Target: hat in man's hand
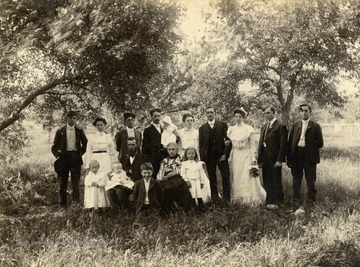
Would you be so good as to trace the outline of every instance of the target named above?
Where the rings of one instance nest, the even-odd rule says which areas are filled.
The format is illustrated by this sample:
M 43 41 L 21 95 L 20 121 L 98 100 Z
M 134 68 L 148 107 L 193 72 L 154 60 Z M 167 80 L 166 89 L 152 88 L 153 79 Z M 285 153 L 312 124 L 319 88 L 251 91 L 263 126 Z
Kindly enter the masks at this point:
M 55 171 L 59 176 L 63 177 L 68 176 L 68 170 L 66 166 L 66 163 L 64 159 L 60 157 L 61 158 L 56 159 L 54 163 L 54 167 Z

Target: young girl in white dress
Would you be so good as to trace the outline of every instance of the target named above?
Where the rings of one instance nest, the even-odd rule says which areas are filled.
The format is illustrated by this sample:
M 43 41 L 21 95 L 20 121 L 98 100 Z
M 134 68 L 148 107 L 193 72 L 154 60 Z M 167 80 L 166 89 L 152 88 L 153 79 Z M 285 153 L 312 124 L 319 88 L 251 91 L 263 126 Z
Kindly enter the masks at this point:
M 189 190 L 196 203 L 197 200 L 199 210 L 202 211 L 204 210 L 204 205 L 203 203 L 209 199 L 211 195 L 210 188 L 210 184 L 204 170 L 204 163 L 198 159 L 198 155 L 196 149 L 192 147 L 190 147 L 185 150 L 185 154 L 184 161 L 181 166 L 181 175 L 183 179 L 187 182 L 191 184 Z
M 237 202 L 255 205 L 264 203 L 266 197 L 266 193 L 260 182 L 260 178 L 250 174 L 250 166 L 256 165 L 256 147 L 254 137 L 254 128 L 244 123 L 244 118 L 247 113 L 243 108 L 234 109 L 235 125 L 228 128 L 227 135 L 231 141 L 232 145 L 232 148 L 229 160 L 231 171 L 231 189 L 232 197 L 231 195 L 232 202 Z
M 97 160 L 100 165 L 100 172 L 104 172 L 107 173 L 111 172 L 112 168 L 111 163 L 116 160 L 115 156 L 116 152 L 113 139 L 110 134 L 106 134 L 104 131 L 107 123 L 105 119 L 99 117 L 95 119 L 93 125 L 97 128 L 97 132 L 90 136 L 89 141 L 87 146 L 86 161 L 85 169 L 89 168 L 89 162 L 92 160 Z
M 105 188 L 107 177 L 106 173 L 99 171 L 100 167 L 99 162 L 95 160 L 91 160 L 89 164 L 89 172 L 85 178 L 84 183 L 85 187 L 84 194 L 84 208 L 87 209 L 92 209 L 90 208 L 96 209 L 110 206 L 110 202 L 107 195 Z

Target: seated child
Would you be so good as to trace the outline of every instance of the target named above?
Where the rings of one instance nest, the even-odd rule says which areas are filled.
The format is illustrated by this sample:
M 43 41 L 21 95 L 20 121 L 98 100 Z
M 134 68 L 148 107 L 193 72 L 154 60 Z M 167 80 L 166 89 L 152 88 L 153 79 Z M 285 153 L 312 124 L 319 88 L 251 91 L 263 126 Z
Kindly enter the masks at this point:
M 126 175 L 122 168 L 122 163 L 117 162 L 112 165 L 112 172 L 108 174 L 108 178 L 105 187 L 105 189 L 113 207 L 117 207 L 121 209 L 130 209 L 129 197 L 133 191 L 134 182 Z
M 102 172 L 98 172 L 100 165 L 97 160 L 91 160 L 89 164 L 89 172 L 85 178 L 84 182 L 85 186 L 84 197 L 84 208 L 89 209 L 96 209 L 104 207 L 109 207 L 110 203 L 105 190 L 106 174 Z
M 178 145 L 175 143 L 169 143 L 167 146 L 167 152 L 169 156 L 161 161 L 160 168 L 157 178 L 161 185 L 164 191 L 164 200 L 163 205 L 165 212 L 169 213 L 172 210 L 176 210 L 178 205 L 185 210 L 190 209 L 193 205 L 192 197 L 189 191 L 189 187 L 191 184 L 184 181 L 180 174 L 181 166 L 181 157 L 178 153 Z
M 197 199 L 198 207 L 199 211 L 204 211 L 204 203 L 212 194 L 206 189 L 210 189 L 209 182 L 204 170 L 203 162 L 199 161 L 197 152 L 195 148 L 190 147 L 185 150 L 185 157 L 181 167 L 181 175 L 184 180 L 191 183 L 190 191 L 192 198 L 196 201 Z M 205 188 L 204 185 L 208 185 Z
M 148 216 L 151 213 L 155 213 L 155 215 L 160 215 L 161 204 L 162 200 L 162 190 L 160 185 L 158 181 L 152 178 L 153 172 L 153 168 L 151 163 L 145 162 L 140 167 L 142 178 L 135 183 L 133 194 L 133 198 L 135 205 L 136 216 L 140 217 L 144 215 Z

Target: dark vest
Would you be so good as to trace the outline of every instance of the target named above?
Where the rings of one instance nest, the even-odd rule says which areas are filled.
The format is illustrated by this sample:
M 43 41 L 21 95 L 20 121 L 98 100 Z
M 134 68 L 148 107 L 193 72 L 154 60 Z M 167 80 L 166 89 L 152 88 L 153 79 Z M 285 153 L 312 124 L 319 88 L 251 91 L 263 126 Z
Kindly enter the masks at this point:
M 216 145 L 215 137 L 215 133 L 214 129 L 209 126 L 211 125 L 208 125 L 209 129 L 209 158 L 213 159 L 217 159 L 219 156 L 217 152 Z

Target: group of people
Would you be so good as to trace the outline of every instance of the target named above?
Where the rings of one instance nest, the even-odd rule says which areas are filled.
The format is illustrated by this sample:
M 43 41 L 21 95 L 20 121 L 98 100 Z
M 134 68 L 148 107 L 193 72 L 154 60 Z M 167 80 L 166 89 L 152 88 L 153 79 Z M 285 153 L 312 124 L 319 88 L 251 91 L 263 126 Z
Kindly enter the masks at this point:
M 294 124 L 290 129 L 275 117 L 275 106 L 269 105 L 263 108 L 266 123 L 261 127 L 258 147 L 254 135 L 254 128 L 244 122 L 247 112 L 242 108 L 235 108 L 234 113 L 234 125 L 228 127 L 227 123 L 216 119 L 215 109 L 211 106 L 206 108 L 207 121 L 198 129 L 194 128 L 194 116 L 189 113 L 183 115 L 184 128 L 178 129 L 169 116 L 162 117 L 160 109 L 150 110 L 151 124 L 142 131 L 135 128 L 135 114 L 130 112 L 124 113 L 124 123 L 126 127 L 116 133 L 114 141 L 110 134 L 105 134 L 106 120 L 102 118 L 96 118 L 93 124 L 98 131 L 90 137 L 88 142 L 83 130 L 76 126 L 77 114 L 73 111 L 67 112 L 67 124 L 56 132 L 52 148 L 52 152 L 57 159 L 54 165 L 60 181 L 60 206 L 66 208 L 67 203 L 66 194 L 69 171 L 71 175 L 73 203 L 79 202 L 79 185 L 82 160 L 82 155 L 86 152 L 84 168 L 89 171 L 85 178 L 84 207 L 94 209 L 111 206 L 130 212 L 132 201 L 137 215 L 153 212 L 167 214 L 175 210 L 188 210 L 196 207 L 199 212 L 204 212 L 204 203 L 210 200 L 216 203 L 221 197 L 218 190 L 217 167 L 220 171 L 222 182 L 222 199 L 228 203 L 238 202 L 253 205 L 265 204 L 267 209 L 276 209 L 284 202 L 284 194 L 282 184 L 282 166 L 285 161 L 291 169 L 293 180 L 293 202 L 296 207 L 301 207 L 301 186 L 304 173 L 308 189 L 308 203 L 314 203 L 316 199 L 316 166 L 320 161 L 319 150 L 324 144 L 320 125 L 310 119 L 311 106 L 303 103 L 299 108 L 302 119 Z M 260 181 L 259 168 L 261 168 L 263 182 Z

